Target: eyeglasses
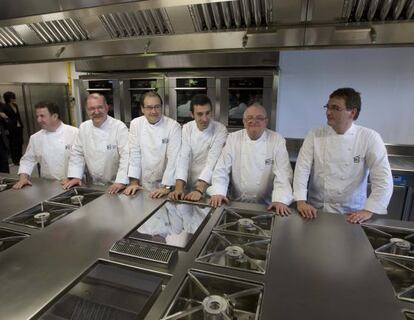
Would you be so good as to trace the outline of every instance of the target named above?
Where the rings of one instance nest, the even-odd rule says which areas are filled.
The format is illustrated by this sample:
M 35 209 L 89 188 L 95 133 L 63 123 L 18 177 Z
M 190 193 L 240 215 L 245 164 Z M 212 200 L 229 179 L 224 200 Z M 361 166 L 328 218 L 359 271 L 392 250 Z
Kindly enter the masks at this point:
M 157 111 L 161 109 L 161 105 L 156 105 L 154 106 L 143 106 L 143 108 L 147 110 L 152 111 L 156 110 Z
M 347 109 L 346 107 L 344 108 L 342 108 L 336 105 L 325 105 L 322 107 L 326 110 L 340 112 Z
M 251 116 L 247 116 L 243 118 L 245 119 L 244 120 L 248 122 L 249 121 L 257 121 L 261 122 L 266 120 L 268 118 L 264 116 L 255 116 L 257 117 Z

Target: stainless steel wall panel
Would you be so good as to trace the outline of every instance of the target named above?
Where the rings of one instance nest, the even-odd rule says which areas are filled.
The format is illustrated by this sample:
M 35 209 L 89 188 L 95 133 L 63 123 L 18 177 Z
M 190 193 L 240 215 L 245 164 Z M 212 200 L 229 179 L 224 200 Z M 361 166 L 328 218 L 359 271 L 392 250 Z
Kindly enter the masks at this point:
M 342 20 L 342 17 L 344 5 L 349 4 L 351 0 L 313 0 L 309 2 L 309 6 L 308 10 L 307 21 L 311 21 L 315 23 L 322 22 L 331 22 L 335 21 L 337 22 Z

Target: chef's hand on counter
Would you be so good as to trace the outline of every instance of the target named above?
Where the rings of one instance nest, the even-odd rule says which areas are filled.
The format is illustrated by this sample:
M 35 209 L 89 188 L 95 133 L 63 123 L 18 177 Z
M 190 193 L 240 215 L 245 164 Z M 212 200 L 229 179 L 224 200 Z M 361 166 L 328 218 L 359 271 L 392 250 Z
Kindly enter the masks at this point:
M 112 185 L 108 187 L 107 192 L 107 193 L 112 194 L 116 194 L 120 191 L 125 188 L 125 184 L 119 183 L 113 183 Z
M 286 204 L 279 202 L 273 202 L 268 206 L 267 210 L 272 211 L 274 211 L 277 215 L 284 216 L 288 216 L 291 212 L 291 211 Z
M 66 190 L 67 189 L 69 189 L 75 186 L 81 186 L 82 184 L 81 179 L 76 178 L 73 178 L 69 179 L 63 179 L 61 182 L 62 188 Z
M 361 210 L 359 211 L 353 212 L 346 215 L 346 220 L 351 223 L 358 224 L 363 222 L 371 218 L 373 214 L 372 212 L 365 210 Z
M 208 183 L 202 180 L 198 180 L 195 186 L 195 189 L 191 192 L 186 195 L 185 195 L 184 199 L 190 201 L 196 202 L 203 198 L 204 194 L 208 187 Z
M 226 196 L 220 195 L 212 195 L 210 199 L 209 200 L 209 205 L 210 205 L 215 208 L 216 208 L 222 205 L 223 201 L 224 203 L 228 203 L 229 201 Z
M 127 186 L 123 193 L 126 195 L 133 195 L 138 191 L 143 189 L 144 188 L 140 185 L 139 184 L 139 180 L 130 178 L 130 184 Z
M 305 201 L 297 201 L 297 210 L 301 216 L 305 218 L 312 219 L 316 218 L 317 212 L 316 208 L 309 204 Z
M 181 190 L 177 190 L 177 189 L 173 191 L 168 194 L 168 198 L 171 200 L 175 201 L 182 200 L 184 199 L 185 193 Z
M 29 179 L 29 176 L 25 174 L 20 174 L 19 177 L 19 181 L 15 184 L 13 185 L 13 189 L 18 190 L 22 188 L 27 185 L 32 186 L 32 184 Z

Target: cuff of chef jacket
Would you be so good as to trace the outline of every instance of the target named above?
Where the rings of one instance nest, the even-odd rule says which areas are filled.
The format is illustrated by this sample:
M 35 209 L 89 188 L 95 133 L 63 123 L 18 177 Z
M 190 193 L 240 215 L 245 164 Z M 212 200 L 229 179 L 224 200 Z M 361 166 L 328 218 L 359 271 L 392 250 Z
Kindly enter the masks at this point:
M 383 215 L 387 214 L 387 209 L 385 208 L 377 202 L 375 200 L 367 199 L 366 204 L 365 202 L 364 210 L 367 210 L 376 214 L 380 214 Z
M 207 194 L 210 196 L 217 195 L 221 195 L 226 197 L 227 193 L 227 188 L 223 188 L 225 187 L 214 185 L 216 186 L 210 186 L 207 190 Z
M 69 168 L 67 176 L 69 177 L 67 178 L 75 178 L 82 179 L 83 175 L 83 169 L 73 168 Z
M 305 191 L 294 191 L 293 195 L 294 201 L 306 201 L 307 199 L 307 190 L 303 190 Z
M 131 178 L 140 179 L 141 177 L 141 171 L 140 167 L 129 166 L 128 172 L 128 176 Z
M 275 191 L 273 191 L 272 194 L 272 202 L 279 202 L 283 203 L 288 206 L 292 203 L 293 199 L 294 198 L 290 195 L 285 195 L 278 193 Z
M 211 183 L 211 179 L 212 177 L 213 171 L 207 168 L 204 168 L 200 175 L 199 174 L 198 180 L 200 180 L 204 181 L 209 184 Z
M 115 182 L 116 183 L 122 183 L 120 184 L 128 185 L 129 183 L 129 178 L 124 176 L 118 177 L 117 175 Z
M 18 175 L 21 174 L 27 174 L 25 175 L 31 176 L 31 173 L 33 169 L 31 171 L 30 168 L 20 165 L 17 173 Z

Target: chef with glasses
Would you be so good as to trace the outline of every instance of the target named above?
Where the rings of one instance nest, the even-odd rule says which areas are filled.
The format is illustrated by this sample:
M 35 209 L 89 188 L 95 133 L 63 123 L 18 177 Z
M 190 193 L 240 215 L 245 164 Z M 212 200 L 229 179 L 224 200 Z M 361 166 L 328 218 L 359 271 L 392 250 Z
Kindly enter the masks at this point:
M 145 189 L 150 192 L 150 196 L 154 198 L 160 198 L 168 194 L 171 190 L 175 183 L 175 171 L 181 144 L 181 128 L 177 121 L 162 115 L 162 99 L 155 91 L 148 91 L 140 97 L 140 103 L 143 116 L 131 120 L 129 137 L 130 155 L 130 159 L 128 173 L 130 179 L 130 183 L 124 192 L 127 195 L 132 195 L 141 189 Z
M 287 215 L 291 212 L 288 207 L 293 200 L 291 184 L 293 175 L 284 139 L 279 133 L 267 129 L 268 120 L 266 110 L 259 101 L 253 101 L 248 104 L 243 116 L 244 129 L 229 134 L 224 148 L 213 173 L 212 185 L 207 191 L 211 195 L 210 204 L 214 207 L 220 206 L 224 202 L 228 202 L 227 193 L 231 200 L 267 204 L 269 210 L 275 211 L 279 215 Z
M 346 219 L 352 223 L 361 223 L 371 218 L 373 214 L 386 214 L 389 201 L 393 191 L 393 182 L 386 149 L 380 135 L 373 130 L 353 124 L 358 118 L 361 108 L 361 95 L 352 88 L 341 88 L 334 91 L 330 96 L 326 107 L 327 126 L 317 129 L 311 130 L 305 139 L 296 163 L 293 188 L 298 211 L 303 217 L 311 219 L 317 217 L 317 209 L 327 212 L 346 214 Z M 369 174 L 372 192 L 367 199 L 367 180 Z

